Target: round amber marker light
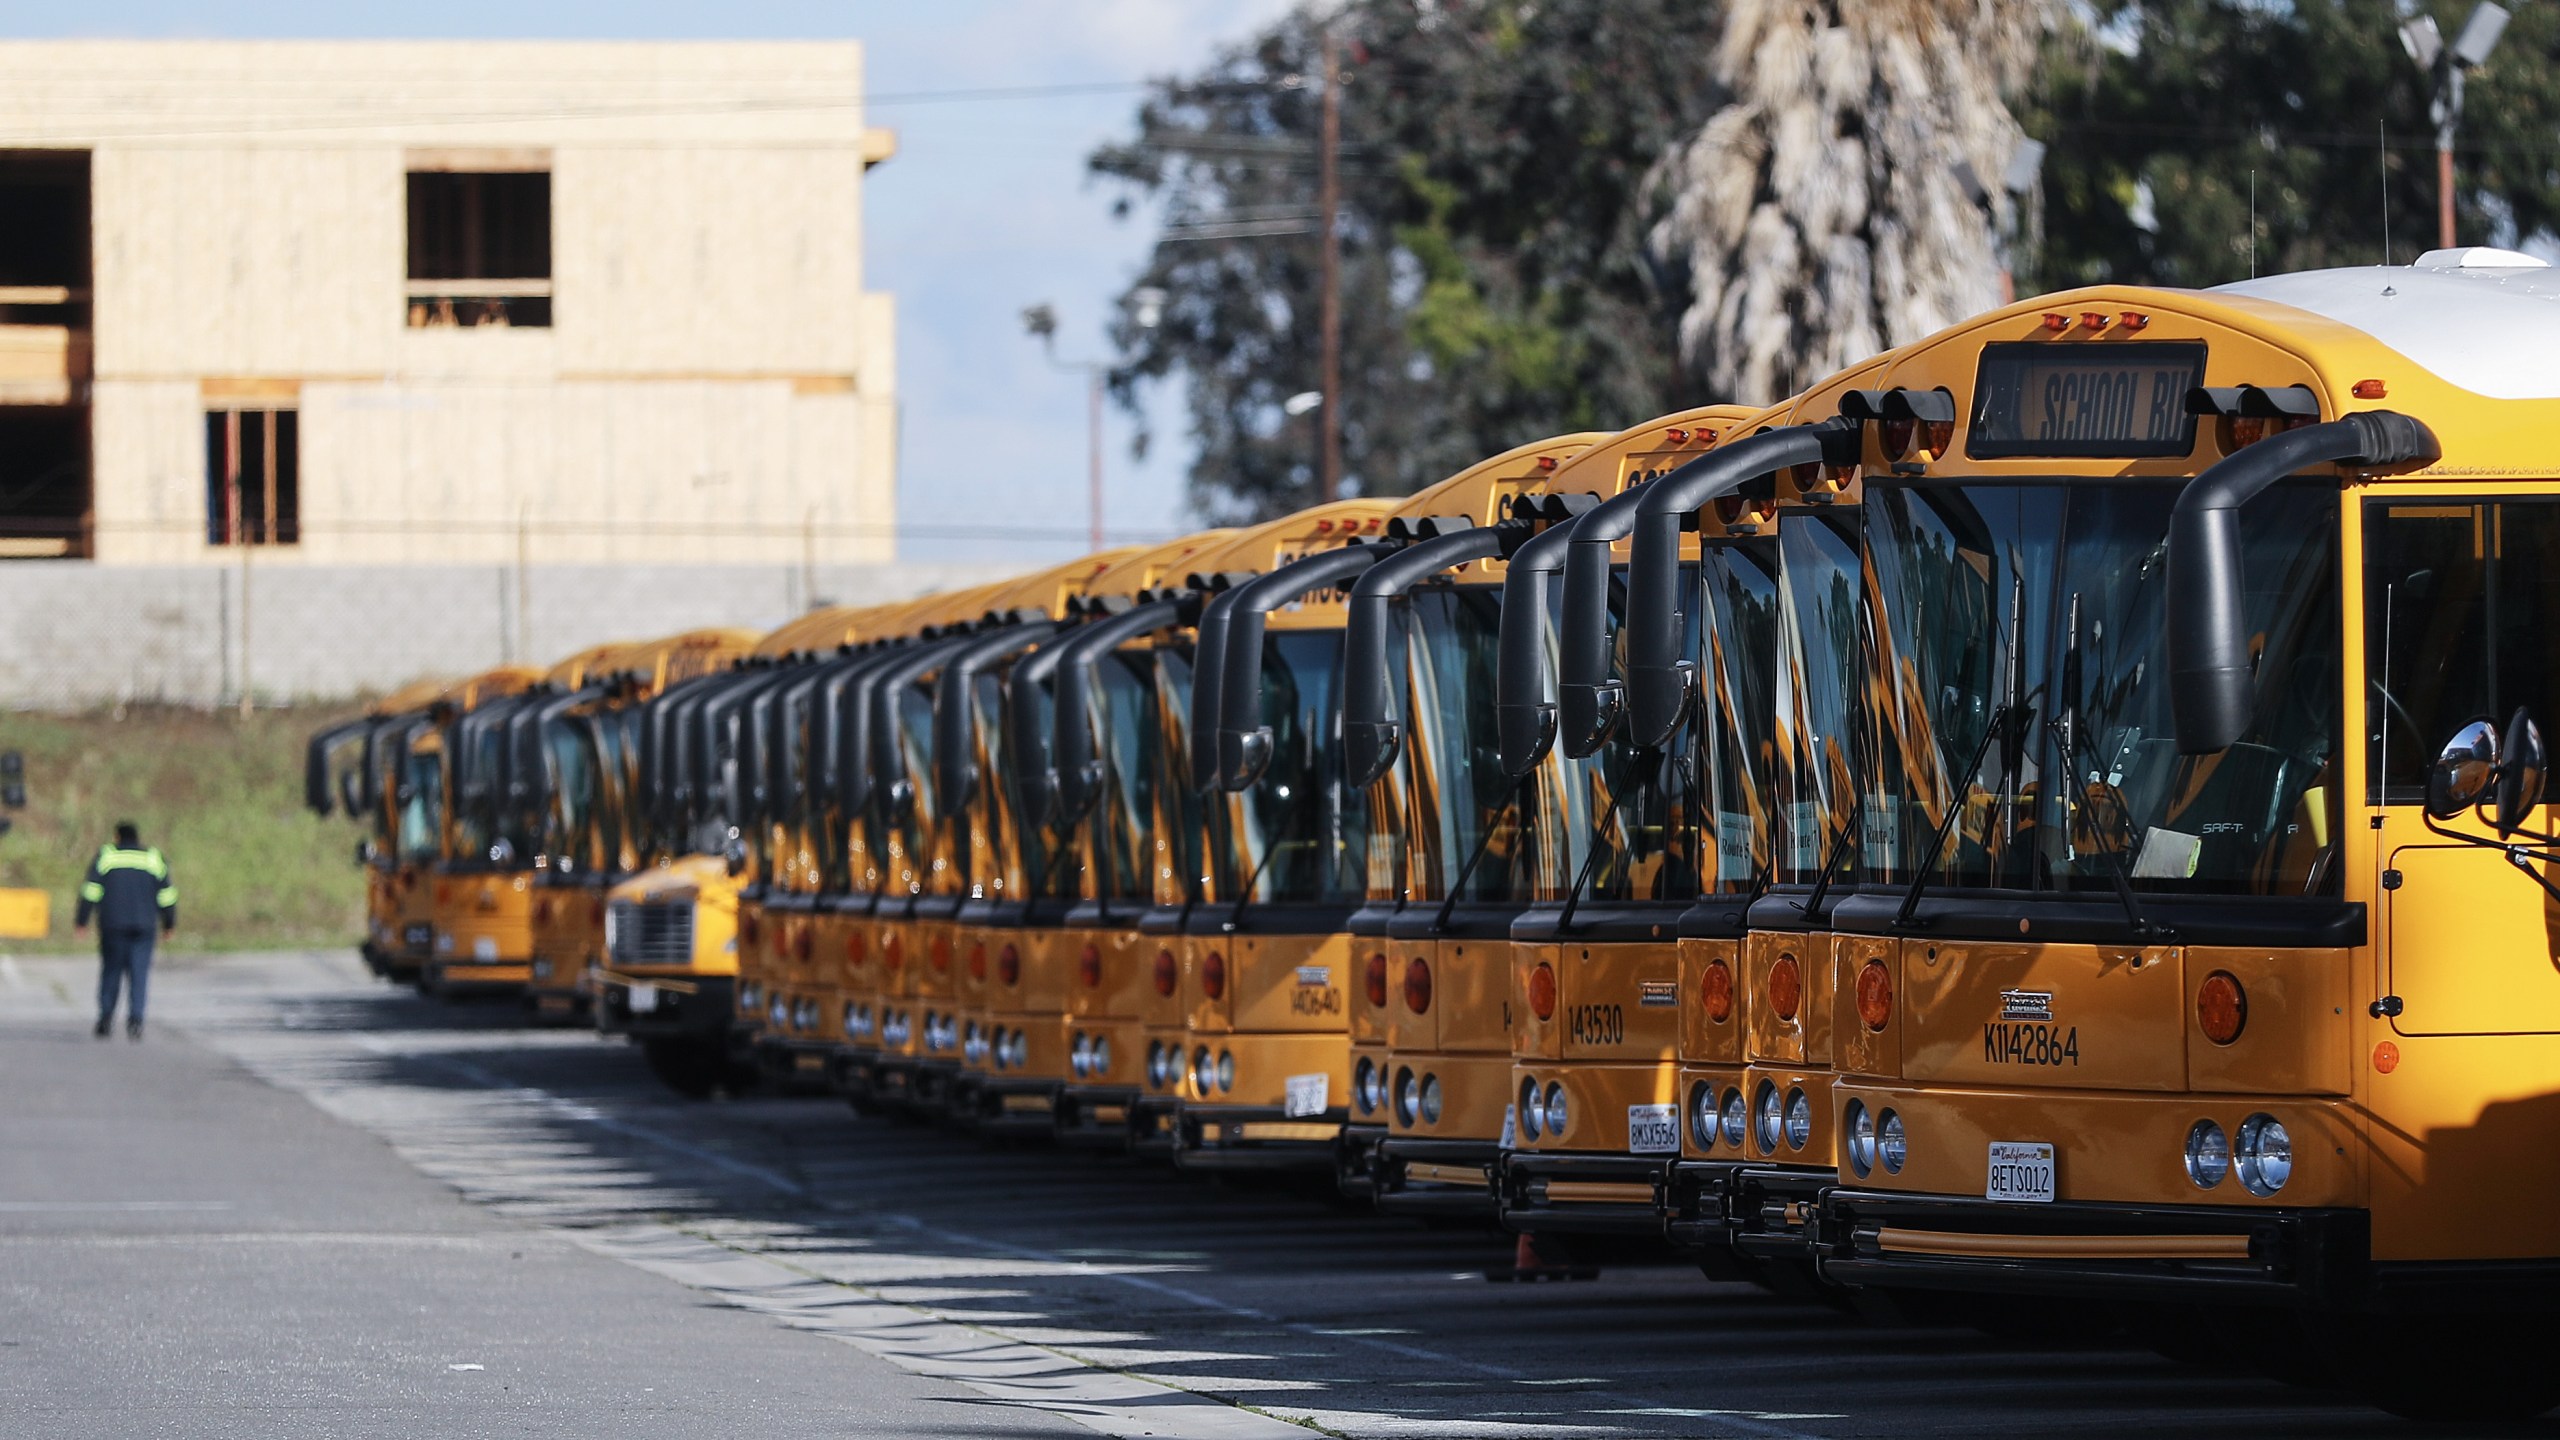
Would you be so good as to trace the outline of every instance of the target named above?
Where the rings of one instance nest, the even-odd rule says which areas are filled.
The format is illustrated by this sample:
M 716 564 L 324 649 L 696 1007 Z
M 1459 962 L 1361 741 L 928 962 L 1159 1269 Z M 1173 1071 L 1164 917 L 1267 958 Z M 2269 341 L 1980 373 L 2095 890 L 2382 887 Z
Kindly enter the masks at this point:
M 1893 1003 L 1893 985 L 1889 970 L 1881 960 L 1871 958 L 1861 969 L 1857 983 L 1857 1001 L 1859 1017 L 1870 1031 L 1881 1031 L 1890 1021 Z
M 1102 968 L 1100 952 L 1095 945 L 1089 943 L 1082 947 L 1079 956 L 1079 979 L 1088 988 L 1099 988 L 1102 981 Z
M 858 929 L 848 934 L 845 947 L 846 960 L 850 966 L 859 967 L 864 964 L 866 956 L 866 945 L 862 932 Z
M 997 963 L 998 981 L 1008 987 L 1018 985 L 1020 980 L 1021 962 L 1018 947 L 1007 943 L 999 952 Z
M 1533 968 L 1527 982 L 1527 999 L 1531 1012 L 1541 1022 L 1552 1020 L 1558 997 L 1554 970 L 1547 962 L 1541 962 Z
M 1203 962 L 1201 973 L 1202 989 L 1207 998 L 1215 1000 L 1223 997 L 1227 975 L 1227 964 L 1221 952 L 1211 951 Z
M 1708 961 L 1701 979 L 1700 988 L 1701 1003 L 1710 1022 L 1721 1024 L 1729 1020 L 1733 1014 L 1734 987 L 1731 969 L 1723 959 Z
M 2395 1042 L 2383 1041 L 2376 1046 L 2373 1055 L 2373 1064 L 2377 1072 L 2386 1075 L 2395 1071 L 2400 1062 L 2400 1052 Z
M 1403 996 L 1406 1006 L 1411 1013 L 1419 1015 L 1428 1013 L 1432 997 L 1432 977 L 1428 962 L 1419 956 L 1409 962 L 1403 981 Z
M 1802 1001 L 1802 976 L 1798 961 L 1791 955 L 1781 955 L 1771 968 L 1767 983 L 1767 991 L 1774 1013 L 1783 1020 L 1794 1021 Z
M 983 981 L 988 973 L 988 961 L 986 947 L 983 941 L 973 944 L 969 959 L 969 972 L 972 978 Z
M 2215 971 L 2208 976 L 2199 988 L 2196 1004 L 2198 1022 L 2206 1037 L 2218 1045 L 2228 1045 L 2234 1042 L 2244 1030 L 2247 1016 L 2246 992 L 2234 976 L 2224 971 Z
M 1364 987 L 1369 1005 L 1373 1008 L 1383 1008 L 1387 1002 L 1388 958 L 1382 953 L 1374 953 L 1365 964 Z
M 1175 993 L 1178 982 L 1178 963 L 1171 949 L 1159 949 L 1155 958 L 1153 976 L 1154 986 L 1161 996 L 1171 996 Z

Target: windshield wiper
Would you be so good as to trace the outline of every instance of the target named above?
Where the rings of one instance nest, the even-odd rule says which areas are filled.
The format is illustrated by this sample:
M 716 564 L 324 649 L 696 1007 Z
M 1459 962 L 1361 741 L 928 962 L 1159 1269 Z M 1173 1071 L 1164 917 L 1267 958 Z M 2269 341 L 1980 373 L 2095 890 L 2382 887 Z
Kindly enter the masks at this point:
M 2074 590 L 2068 603 L 2066 640 L 2056 718 L 2046 726 L 2060 747 L 2062 789 L 2058 799 L 2063 808 L 2065 862 L 2075 859 L 2077 830 L 2073 816 L 2074 798 L 2082 792 L 2077 770 L 2084 746 L 2091 761 L 2099 759 L 2080 722 L 2080 701 L 2083 673 L 2080 643 L 2081 594 Z M 2110 884 L 2136 935 L 2145 938 L 2169 933 L 2149 920 L 2131 885 L 2129 856 L 2139 837 L 2120 789 L 2111 783 L 2103 785 L 2121 837 L 2109 869 Z M 2101 773 L 2093 767 L 2091 781 Z
M 1533 770 L 1512 780 L 1500 805 L 1486 823 L 1467 860 L 1451 884 L 1433 922 L 1434 934 L 1445 933 L 1458 900 L 1489 848 L 1492 839 L 1504 819 L 1512 815 L 1521 793 L 1537 772 Z
M 1964 803 L 1960 795 L 1950 793 L 1945 814 L 1934 830 L 1928 850 L 1915 869 L 1914 877 L 1906 891 L 1894 923 L 1897 928 L 1908 927 L 1927 884 L 1929 874 L 1937 862 L 1954 827 L 1962 816 Z M 1993 741 L 2012 725 L 2014 712 L 2007 703 L 1994 711 L 1968 764 L 1957 774 L 1956 784 L 1970 783 L 1970 778 L 1978 773 Z
M 1649 755 L 1653 763 L 1645 781 L 1632 789 L 1625 788 L 1626 772 L 1621 772 L 1621 788 L 1613 792 L 1611 803 L 1604 808 L 1596 824 L 1585 860 L 1568 893 L 1558 921 L 1559 936 L 1569 930 L 1581 896 L 1595 872 L 1609 826 L 1629 801 L 1640 797 L 1646 789 L 1658 783 L 1667 755 L 1665 750 L 1638 751 L 1630 756 L 1626 770 L 1631 772 Z

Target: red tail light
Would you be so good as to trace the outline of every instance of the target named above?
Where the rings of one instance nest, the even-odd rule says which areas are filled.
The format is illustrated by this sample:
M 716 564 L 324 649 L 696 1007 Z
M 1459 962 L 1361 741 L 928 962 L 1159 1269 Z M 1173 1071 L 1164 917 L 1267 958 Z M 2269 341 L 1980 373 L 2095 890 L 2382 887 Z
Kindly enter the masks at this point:
M 1102 966 L 1100 953 L 1094 944 L 1086 944 L 1079 954 L 1079 979 L 1088 988 L 1099 988 L 1102 982 Z
M 1700 997 L 1703 1010 L 1710 1022 L 1720 1024 L 1731 1020 L 1735 995 L 1733 977 L 1729 966 L 1722 958 L 1708 961 L 1701 978 Z
M 1010 987 L 1018 985 L 1020 980 L 1021 964 L 1018 949 L 1012 944 L 1006 944 L 998 954 L 998 978 L 1003 985 Z
M 1533 968 L 1527 983 L 1527 1001 L 1532 1014 L 1542 1023 L 1553 1018 L 1557 1000 L 1557 984 L 1552 966 L 1545 962 L 1541 962 Z
M 929 955 L 933 968 L 939 972 L 947 972 L 951 964 L 951 941 L 947 935 L 937 935 L 931 943 Z
M 1365 968 L 1365 991 L 1369 1005 L 1374 1008 L 1382 1008 L 1387 1004 L 1388 986 L 1388 959 L 1383 953 L 1375 953 L 1367 960 Z
M 1802 1001 L 1802 976 L 1799 964 L 1793 955 L 1781 955 L 1771 969 L 1767 984 L 1767 992 L 1774 1012 L 1781 1020 L 1794 1021 Z
M 1893 985 L 1889 970 L 1880 959 L 1870 959 L 1861 969 L 1857 983 L 1857 1000 L 1859 1017 L 1870 1031 L 1881 1031 L 1890 1021 L 1893 1004 Z
M 755 911 L 742 911 L 738 923 L 739 938 L 742 945 L 751 947 L 758 943 L 760 932 L 760 923 Z
M 551 922 L 554 912 L 553 902 L 546 897 L 535 905 L 535 923 L 542 925 L 547 925 Z
M 2198 991 L 2196 1003 L 2199 1024 L 2208 1039 L 2219 1046 L 2234 1043 L 2244 1029 L 2247 1016 L 2246 992 L 2238 980 L 2227 971 L 2217 971 L 2210 973 Z
M 795 956 L 801 963 L 807 963 L 813 955 L 814 935 L 813 927 L 802 925 L 795 933 L 793 947 Z
M 1429 965 L 1423 957 L 1415 957 L 1409 963 L 1403 980 L 1403 998 L 1409 1011 L 1415 1015 L 1428 1014 L 1432 996 L 1432 979 Z
M 601 927 L 604 923 L 606 908 L 605 902 L 601 899 L 597 899 L 591 902 L 589 913 L 591 925 Z
M 1169 997 L 1175 994 L 1178 984 L 1178 962 L 1171 949 L 1159 949 L 1155 958 L 1153 976 L 1154 986 L 1160 995 Z
M 903 965 L 903 944 L 901 938 L 893 931 L 884 943 L 884 964 L 886 968 L 893 971 L 901 969 Z
M 982 941 L 973 945 L 968 962 L 969 973 L 972 979 L 982 981 L 988 976 L 988 959 L 986 947 Z
M 1225 959 L 1221 952 L 1211 951 L 1205 959 L 1201 971 L 1201 985 L 1206 997 L 1214 1001 L 1223 997 L 1227 978 L 1227 968 Z
M 848 934 L 845 947 L 845 958 L 849 967 L 858 968 L 865 963 L 867 948 L 863 932 L 857 928 Z

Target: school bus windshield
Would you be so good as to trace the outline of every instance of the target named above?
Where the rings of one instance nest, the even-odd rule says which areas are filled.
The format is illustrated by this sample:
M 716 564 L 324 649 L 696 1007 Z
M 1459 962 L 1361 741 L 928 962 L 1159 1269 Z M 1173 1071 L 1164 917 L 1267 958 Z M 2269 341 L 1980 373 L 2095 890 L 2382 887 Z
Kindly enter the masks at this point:
M 1214 852 L 1218 896 L 1267 903 L 1350 903 L 1364 896 L 1366 876 L 1366 793 L 1345 787 L 1340 772 L 1338 689 L 1344 636 L 1340 630 L 1282 632 L 1266 636 L 1261 719 L 1274 733 L 1271 764 L 1250 788 L 1228 800 L 1232 828 Z
M 441 756 L 432 753 L 409 755 L 404 789 L 399 806 L 399 852 L 403 863 L 418 864 L 433 862 L 442 856 L 441 836 L 443 771 Z
M 2299 895 L 2335 886 L 2341 681 L 2337 487 L 2287 482 L 2252 501 L 2242 516 L 2248 630 L 2257 640 L 2258 705 L 2248 733 L 2218 756 L 2180 756 L 2173 739 L 2165 646 L 2165 537 L 2178 483 L 2072 481 L 1871 486 L 1864 502 L 1866 551 L 1873 578 L 1876 791 L 1860 848 L 1870 882 L 1907 884 L 1952 803 L 1960 813 L 1928 874 L 1931 887 L 2100 890 L 2127 878 L 2136 889 L 2195 894 Z
M 1154 895 L 1150 844 L 1158 796 L 1170 778 L 1161 768 L 1166 758 L 1179 754 L 1182 747 L 1165 741 L 1154 680 L 1155 656 L 1146 652 L 1116 651 L 1097 662 L 1090 704 L 1099 713 L 1088 718 L 1089 733 L 1105 738 L 1106 784 L 1090 822 L 1092 841 L 1100 862 L 1092 883 L 1094 898 L 1142 904 Z
M 1527 841 L 1524 822 L 1538 813 L 1535 806 L 1507 804 L 1513 789 L 1499 762 L 1492 710 L 1481 699 L 1494 691 L 1500 617 L 1500 591 L 1484 586 L 1416 590 L 1410 597 L 1409 649 L 1413 690 L 1412 771 L 1430 818 L 1431 832 L 1417 838 L 1434 874 L 1428 893 L 1445 899 L 1479 844 L 1486 852 L 1458 894 L 1467 901 L 1526 900 L 1537 877 L 1524 870 L 1541 848 Z M 1496 829 L 1492 842 L 1485 842 L 1488 826 Z

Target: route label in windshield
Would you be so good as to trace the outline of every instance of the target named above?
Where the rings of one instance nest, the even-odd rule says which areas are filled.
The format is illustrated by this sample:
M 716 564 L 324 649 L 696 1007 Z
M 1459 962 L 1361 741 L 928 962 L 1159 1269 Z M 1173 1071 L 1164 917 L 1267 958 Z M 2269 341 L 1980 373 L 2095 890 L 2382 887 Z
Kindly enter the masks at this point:
M 1974 413 L 1968 429 L 1966 452 L 1972 458 L 2047 457 L 2120 458 L 2184 456 L 2193 449 L 2196 418 L 2185 410 L 2186 394 L 2202 382 L 2206 348 L 2201 342 L 2122 341 L 2096 345 L 2015 342 L 1986 345 L 1979 362 Z

